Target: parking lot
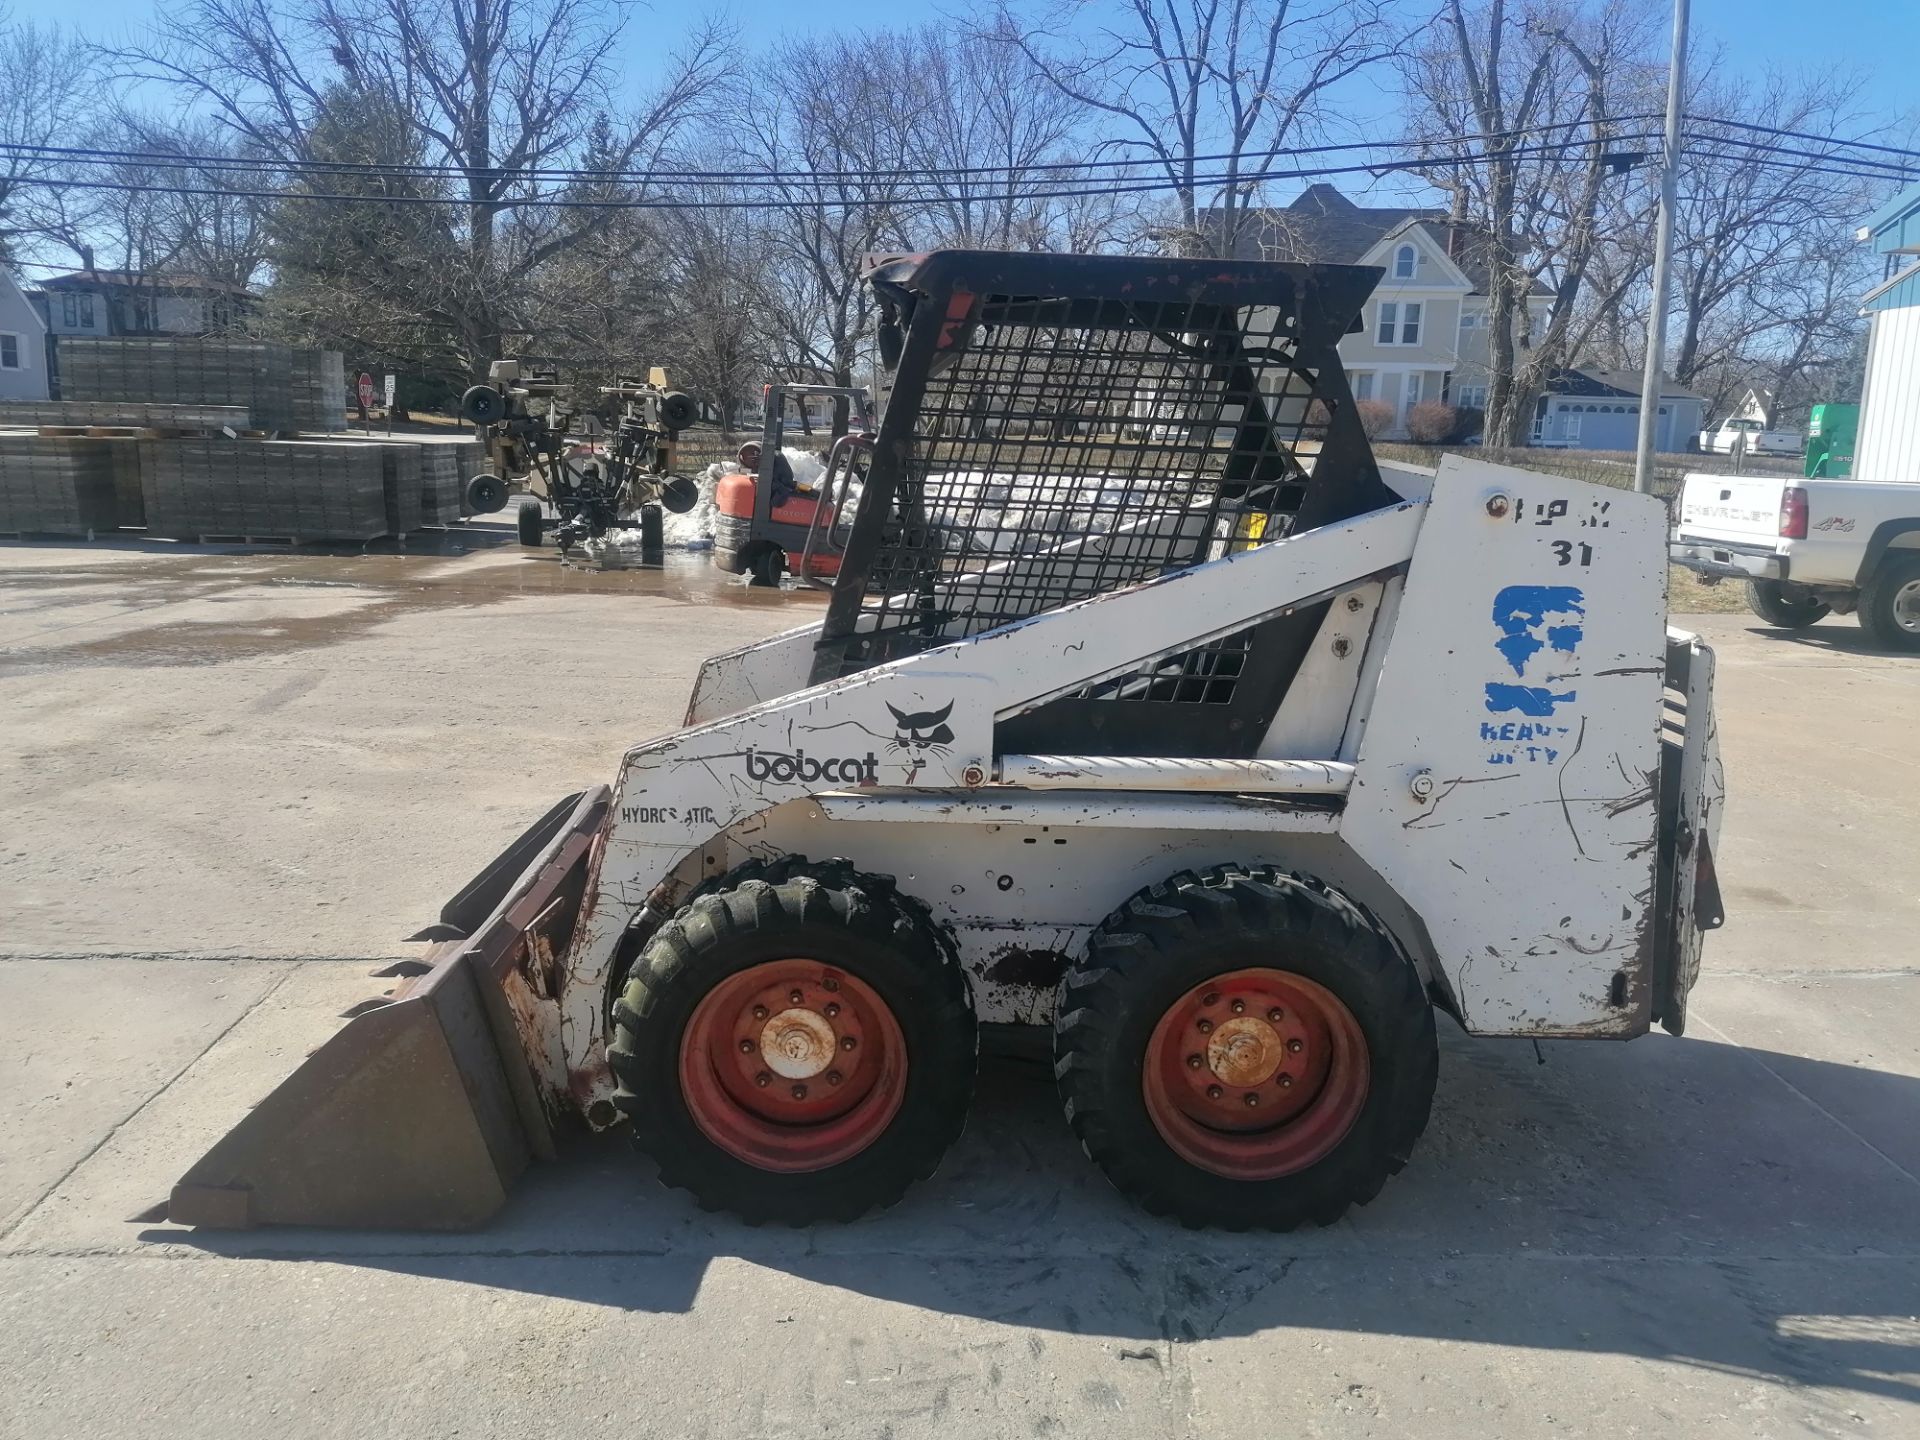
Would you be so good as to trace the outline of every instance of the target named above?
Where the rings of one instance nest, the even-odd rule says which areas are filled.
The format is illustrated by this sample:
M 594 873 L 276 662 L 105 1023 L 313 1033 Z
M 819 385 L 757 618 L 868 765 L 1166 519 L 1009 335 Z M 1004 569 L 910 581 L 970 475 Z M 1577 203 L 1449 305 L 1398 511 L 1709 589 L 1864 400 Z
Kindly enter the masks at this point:
M 818 598 L 746 590 L 686 556 L 662 572 L 590 573 L 518 551 L 501 530 L 457 536 L 444 553 L 246 553 L 151 546 L 0 546 L 0 794 L 0 1427 L 0 1436 L 1116 1436 L 1912 1435 L 1920 1432 L 1920 767 L 1920 664 L 1872 652 L 1851 620 L 1776 635 L 1741 613 L 1682 618 L 1716 645 L 1729 800 L 1719 864 L 1729 920 L 1710 941 L 1688 1036 L 1613 1043 L 1470 1041 L 1446 1022 L 1434 1121 L 1408 1169 L 1373 1203 L 1328 1230 L 1257 1236 L 1187 1232 L 1130 1209 L 1073 1145 L 1042 1067 L 992 1060 L 969 1131 L 939 1174 L 886 1214 L 846 1228 L 749 1229 L 660 1188 L 620 1135 L 578 1139 L 521 1185 L 498 1224 L 475 1235 L 276 1231 L 206 1235 L 141 1220 L 191 1160 L 383 983 L 366 977 L 484 861 L 562 793 L 611 778 L 622 747 L 676 725 L 702 657 L 805 620 Z

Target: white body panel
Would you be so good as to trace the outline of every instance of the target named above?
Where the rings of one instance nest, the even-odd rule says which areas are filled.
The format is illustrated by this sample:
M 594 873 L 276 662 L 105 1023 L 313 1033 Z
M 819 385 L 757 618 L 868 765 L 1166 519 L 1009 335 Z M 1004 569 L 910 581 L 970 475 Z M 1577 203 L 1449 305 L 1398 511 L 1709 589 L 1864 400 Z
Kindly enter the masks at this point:
M 974 636 L 839 681 L 804 689 L 816 626 L 708 662 L 689 711 L 702 722 L 628 753 L 559 997 L 568 1089 L 585 1100 L 610 1093 L 602 1046 L 604 1009 L 625 932 L 677 908 L 692 886 L 755 856 L 836 857 L 891 875 L 955 935 L 983 1021 L 1048 1020 L 1055 979 L 1101 921 L 1135 891 L 1180 870 L 1231 861 L 1278 864 L 1323 878 L 1373 910 L 1471 1031 L 1494 1034 L 1638 1034 L 1647 1027 L 1661 675 L 1665 657 L 1662 505 L 1652 497 L 1450 458 L 1425 498 L 1303 533 Z M 1322 599 L 1335 603 L 1256 758 L 1245 761 L 999 755 L 994 723 L 1139 665 Z M 1277 753 L 1289 734 L 1305 753 Z
M 1881 549 L 1920 548 L 1920 483 L 1878 483 L 1852 478 L 1815 479 L 1697 474 L 1686 477 L 1673 536 L 1673 561 L 1706 573 L 1737 574 L 1823 586 L 1853 588 L 1875 547 L 1873 538 L 1886 527 Z M 1780 535 L 1783 492 L 1791 486 L 1807 495 L 1808 523 L 1806 537 L 1789 539 Z

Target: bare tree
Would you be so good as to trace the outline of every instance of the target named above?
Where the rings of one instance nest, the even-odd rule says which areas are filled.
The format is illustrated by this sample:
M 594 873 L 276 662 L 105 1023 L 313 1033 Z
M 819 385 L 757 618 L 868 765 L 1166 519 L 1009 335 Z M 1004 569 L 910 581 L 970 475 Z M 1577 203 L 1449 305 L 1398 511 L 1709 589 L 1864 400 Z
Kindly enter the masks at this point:
M 462 208 L 453 238 L 467 278 L 438 285 L 431 320 L 450 329 L 463 363 L 476 372 L 500 354 L 525 285 L 540 267 L 602 230 L 612 209 L 582 223 L 572 212 L 543 212 L 536 204 L 564 190 L 565 178 L 529 179 L 525 169 L 569 167 L 583 153 L 597 115 L 618 114 L 615 143 L 604 154 L 611 169 L 655 162 L 700 108 L 729 65 L 729 33 L 716 22 L 695 28 L 653 94 L 627 113 L 613 95 L 615 49 L 631 10 L 622 0 L 226 0 L 192 0 L 160 21 L 150 43 L 109 52 L 122 75 L 164 83 L 262 155 L 280 161 L 310 161 L 310 136 L 331 95 L 343 89 L 381 100 L 404 120 L 426 162 L 447 167 Z
M 1569 4 L 1522 8 L 1501 0 L 1445 0 L 1433 26 L 1404 65 L 1414 126 L 1445 159 L 1425 168 L 1426 179 L 1450 195 L 1452 213 L 1473 235 L 1488 283 L 1489 375 L 1485 433 L 1492 444 L 1524 444 L 1534 398 L 1553 370 L 1569 362 L 1583 320 L 1594 314 L 1582 306 L 1583 288 L 1606 235 L 1628 222 L 1621 203 L 1642 190 L 1617 186 L 1620 114 L 1641 111 L 1650 86 L 1647 12 L 1639 0 L 1606 0 L 1590 12 Z M 1539 288 L 1550 297 L 1546 321 L 1535 334 L 1529 301 Z
M 1049 82 L 1021 46 L 1008 18 L 1002 13 L 984 39 L 928 25 L 912 38 L 925 57 L 914 73 L 915 93 L 910 118 L 914 162 L 927 171 L 929 197 L 915 227 L 917 243 L 977 248 L 1044 250 L 1062 247 L 1070 235 L 1076 239 L 1128 207 L 1126 198 L 1089 184 L 1092 173 L 1073 164 L 1086 109 Z
M 1084 5 L 1056 6 L 1025 19 L 1004 2 L 994 28 L 981 36 L 1017 46 L 1048 85 L 1107 121 L 1114 133 L 1100 152 L 1139 156 L 1151 174 L 1172 186 L 1175 201 L 1163 241 L 1183 253 L 1231 255 L 1258 208 L 1264 175 L 1288 152 L 1321 134 L 1334 86 L 1396 53 L 1392 0 L 1361 0 L 1304 7 L 1289 0 L 1121 0 L 1093 26 Z
M 731 154 L 764 176 L 748 197 L 768 201 L 764 236 L 769 268 L 764 289 L 777 340 L 775 360 L 797 376 L 818 374 L 839 385 L 852 385 L 873 316 L 873 298 L 859 275 L 866 254 L 906 246 L 915 190 L 905 173 L 915 156 L 911 88 L 897 83 L 924 58 L 906 35 L 884 33 L 783 40 L 760 63 L 775 74 L 819 78 L 819 82 L 769 86 L 752 91 L 730 130 Z M 835 428 L 847 423 L 842 406 Z
M 766 377 L 776 342 L 773 326 L 780 307 L 770 304 L 766 286 L 773 267 L 766 218 L 731 209 L 695 208 L 667 213 L 660 224 L 663 260 L 657 280 L 666 312 L 664 325 L 674 381 L 712 407 L 723 429 L 732 429 L 743 403 Z M 714 197 L 733 199 L 739 192 L 715 189 Z
M 1749 382 L 1771 396 L 1774 411 L 1786 404 L 1799 377 L 1847 350 L 1858 327 L 1857 298 L 1870 284 L 1871 258 L 1854 240 L 1854 226 L 1881 198 L 1885 183 L 1855 177 L 1827 141 L 1793 142 L 1806 155 L 1783 163 L 1742 148 L 1753 138 L 1738 122 L 1757 123 L 1814 134 L 1870 139 L 1879 133 L 1856 108 L 1848 80 L 1828 75 L 1743 75 L 1735 82 L 1707 72 L 1688 111 L 1715 118 L 1694 123 L 1675 217 L 1674 316 L 1671 368 L 1678 382 L 1707 392 L 1718 408 Z
M 65 168 L 58 159 L 19 148 L 69 144 L 80 128 L 93 88 L 90 60 L 83 44 L 56 29 L 13 21 L 7 11 L 0 10 L 0 139 L 8 148 L 0 152 L 0 262 L 11 259 L 21 240 L 42 236 L 62 218 L 57 191 L 47 184 Z

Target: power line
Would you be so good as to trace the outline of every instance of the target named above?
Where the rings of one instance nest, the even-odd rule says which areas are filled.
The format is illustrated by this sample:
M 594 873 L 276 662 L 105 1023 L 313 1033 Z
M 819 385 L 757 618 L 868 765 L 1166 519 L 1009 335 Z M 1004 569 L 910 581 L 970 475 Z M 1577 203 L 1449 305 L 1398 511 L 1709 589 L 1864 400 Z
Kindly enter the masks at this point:
M 1164 162 L 1154 157 L 951 167 L 910 166 L 788 172 L 773 170 L 603 170 L 545 167 L 490 168 L 405 162 L 357 162 L 199 154 L 179 151 L 154 151 L 0 142 L 0 151 L 24 158 L 86 164 L 348 176 L 360 175 L 459 178 L 480 175 L 492 180 L 573 181 L 637 184 L 688 182 L 706 184 L 792 183 L 795 176 L 806 180 L 883 179 L 924 176 L 945 180 L 960 176 L 1018 175 L 1163 167 Z M 1290 148 L 1288 155 L 1327 155 L 1422 146 L 1484 144 L 1595 126 L 1591 118 L 1495 131 L 1353 142 Z M 1220 164 L 1246 158 L 1234 151 L 1191 156 L 1193 164 Z M 1659 118 L 1650 112 L 1613 117 L 1607 124 L 1642 124 Z M 1643 136 L 1607 135 L 1570 143 L 1581 145 Z M 1507 147 L 1502 154 L 1525 153 L 1529 147 Z
M 1717 147 L 1718 151 L 1707 158 L 1748 162 L 1755 155 L 1779 156 L 1805 163 L 1781 168 L 1799 168 L 1810 172 L 1848 174 L 1858 178 L 1909 179 L 1920 177 L 1920 158 L 1912 165 L 1904 165 L 1852 156 L 1833 151 L 1812 151 L 1726 136 L 1690 133 L 1685 137 L 1689 148 L 1700 146 Z
M 1920 161 L 1920 150 L 1893 146 L 1861 139 L 1853 140 L 1842 140 L 1814 133 L 1717 117 L 1689 114 L 1685 118 L 1691 122 L 1761 134 L 1776 138 L 1786 138 L 1831 144 L 1851 149 L 1866 150 L 1897 155 Z
M 132 181 L 59 179 L 37 182 L 52 188 L 264 200 L 388 205 L 487 206 L 499 209 L 616 210 L 741 210 L 876 209 L 913 205 L 978 203 L 1003 197 L 1004 192 L 962 194 L 913 190 L 882 196 L 770 196 L 734 199 L 602 199 L 503 196 L 481 201 L 461 197 L 400 194 L 372 194 L 145 184 Z M 1056 189 L 1022 189 L 1014 197 L 1022 201 L 1168 192 L 1183 189 L 1360 174 L 1381 178 L 1387 174 L 1477 164 L 1490 157 L 1484 154 L 1418 154 L 1340 166 L 1321 166 L 1201 175 L 1188 180 L 1150 179 L 1128 184 L 1088 181 Z M 1505 148 L 1498 155 L 1508 159 L 1592 149 L 1592 139 Z M 1648 131 L 1605 137 L 1609 146 L 1658 138 Z M 814 176 L 798 175 L 782 179 L 788 186 L 807 184 Z M 413 178 L 404 175 L 342 178 Z

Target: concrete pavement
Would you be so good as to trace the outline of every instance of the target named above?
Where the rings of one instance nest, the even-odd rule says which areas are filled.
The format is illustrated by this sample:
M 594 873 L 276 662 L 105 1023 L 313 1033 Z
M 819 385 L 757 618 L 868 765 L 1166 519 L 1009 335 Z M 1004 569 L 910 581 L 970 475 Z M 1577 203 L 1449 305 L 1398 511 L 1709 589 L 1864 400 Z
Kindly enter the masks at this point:
M 1698 621 L 1720 652 L 1720 707 L 1732 798 L 1719 862 L 1730 918 L 1711 942 L 1689 1037 L 1608 1044 L 1478 1042 L 1447 1032 L 1434 1120 L 1411 1165 L 1375 1202 L 1329 1230 L 1260 1237 L 1183 1232 L 1123 1205 L 1070 1141 L 1044 1073 L 1009 1059 L 989 1066 L 969 1131 L 938 1176 L 890 1212 L 853 1227 L 750 1230 L 660 1188 L 619 1137 L 574 1140 L 481 1235 L 282 1232 L 203 1236 L 139 1220 L 190 1160 L 378 985 L 364 973 L 552 798 L 610 773 L 622 745 L 675 724 L 700 657 L 801 621 L 817 601 L 719 586 L 698 561 L 662 576 L 574 573 L 474 535 L 470 554 L 337 556 L 0 546 L 0 712 L 9 718 L 0 878 L 10 902 L 0 948 L 0 1436 L 141 1435 L 1094 1436 L 1276 1431 L 1292 1435 L 1906 1435 L 1920 1429 L 1920 862 L 1913 843 L 1920 664 L 1872 653 L 1847 621 L 1784 638 L 1735 615 Z

